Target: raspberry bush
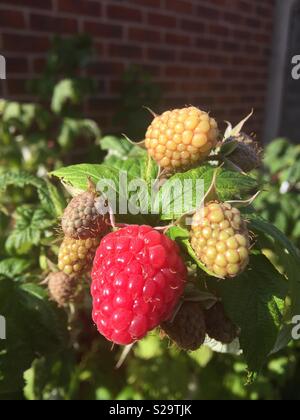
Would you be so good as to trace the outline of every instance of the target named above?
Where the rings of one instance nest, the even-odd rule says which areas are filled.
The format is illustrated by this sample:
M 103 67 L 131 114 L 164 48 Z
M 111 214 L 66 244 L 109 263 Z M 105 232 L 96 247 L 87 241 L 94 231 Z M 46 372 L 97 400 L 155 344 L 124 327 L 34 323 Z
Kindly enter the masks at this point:
M 236 151 L 242 152 L 241 137 L 248 138 L 241 131 L 249 116 L 236 127 L 229 126 L 223 137 L 219 134 L 217 122 L 204 112 L 193 107 L 167 112 L 155 118 L 146 133 L 146 142 L 137 145 L 111 137 L 103 138 L 102 147 L 110 152 L 102 165 L 81 164 L 60 169 L 52 174 L 77 191 L 85 191 L 89 179 L 96 184 L 105 180 L 116 182 L 121 173 L 126 172 L 126 183 L 120 184 L 114 191 L 118 204 L 114 211 L 116 224 L 111 227 L 115 232 L 103 238 L 97 252 L 92 273 L 93 319 L 100 333 L 117 344 L 134 343 L 161 323 L 173 338 L 175 325 L 182 327 L 181 317 L 188 317 L 181 305 L 189 301 L 197 302 L 207 313 L 205 331 L 208 337 L 221 343 L 223 351 L 244 352 L 251 378 L 256 376 L 288 327 L 286 299 L 289 294 L 292 302 L 289 311 L 293 313 L 299 305 L 299 294 L 296 270 L 299 265 L 299 253 L 283 234 L 254 212 L 252 203 L 259 189 L 263 188 L 252 175 L 247 175 L 236 159 Z M 133 191 L 126 195 L 131 181 L 138 178 L 146 183 L 149 192 L 153 181 L 156 194 L 154 200 L 156 212 L 151 212 L 149 202 L 145 197 L 145 192 Z M 287 268 L 280 272 L 267 257 L 265 242 L 276 251 L 281 262 Z M 181 190 L 175 189 L 171 195 L 166 194 L 173 182 L 189 180 L 189 196 L 186 201 Z M 204 183 L 203 209 L 198 209 L 196 182 L 200 178 Z M 151 229 L 154 243 L 145 241 L 137 229 Z M 129 211 L 125 214 L 119 211 L 119 205 L 125 195 Z M 246 170 L 256 169 L 261 152 L 245 141 L 257 155 L 252 168 Z M 211 299 L 221 303 L 213 309 L 208 307 Z M 176 276 L 173 280 L 164 274 L 167 268 Z M 202 336 L 198 330 L 194 338 L 200 344 Z M 177 293 L 166 298 L 171 289 L 175 289 Z M 177 210 L 184 199 L 184 211 Z M 133 220 L 146 227 L 133 226 Z M 135 291 L 133 277 L 127 275 L 135 272 Z M 185 280 L 183 266 L 189 274 Z M 165 245 L 167 235 L 171 245 Z M 298 293 L 290 294 L 295 287 Z M 210 146 L 202 150 L 204 143 Z M 194 291 L 189 293 L 191 283 Z M 194 330 L 190 324 L 188 331 Z
M 182 398 L 193 397 L 186 392 L 191 372 L 203 372 L 203 354 L 209 362 L 212 352 L 234 355 L 248 372 L 248 381 L 257 380 L 269 357 L 286 347 L 291 340 L 291 319 L 300 312 L 299 252 L 284 234 L 255 211 L 255 195 L 266 187 L 254 171 L 261 160 L 261 151 L 242 133 L 244 121 L 236 127 L 231 127 L 222 135 L 220 125 L 209 114 L 193 107 L 175 111 L 170 110 L 153 120 L 145 135 L 145 143 L 133 144 L 126 139 L 109 136 L 101 139 L 102 154 L 108 152 L 102 164 L 86 163 L 60 167 L 42 178 L 23 172 L 9 172 L 0 174 L 1 210 L 4 214 L 1 224 L 5 240 L 5 250 L 0 266 L 0 314 L 8 319 L 8 339 L 0 342 L 0 393 L 11 395 L 23 389 L 27 398 L 73 398 L 80 388 L 93 387 L 94 381 L 105 385 L 97 390 L 97 398 Z M 17 195 L 12 224 L 6 198 L 11 190 L 13 194 L 20 190 L 28 189 L 30 198 L 37 191 L 38 203 L 25 204 Z M 125 345 L 133 346 L 125 362 L 131 388 L 113 368 Z M 203 196 L 199 202 L 198 180 L 203 181 Z M 188 190 L 186 195 L 178 186 L 186 182 Z M 111 342 L 116 345 L 113 353 L 109 353 Z M 247 159 L 247 168 L 239 157 Z M 139 386 L 141 376 L 146 380 Z M 44 380 L 46 375 L 51 383 Z

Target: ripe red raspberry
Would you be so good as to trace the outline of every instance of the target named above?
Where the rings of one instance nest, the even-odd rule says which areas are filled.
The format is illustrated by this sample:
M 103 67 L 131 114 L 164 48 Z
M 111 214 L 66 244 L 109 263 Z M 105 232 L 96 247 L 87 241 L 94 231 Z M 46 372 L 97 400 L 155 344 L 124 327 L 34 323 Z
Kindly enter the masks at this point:
M 134 225 L 109 234 L 103 239 L 97 251 L 92 272 L 92 281 L 91 291 L 93 299 L 93 319 L 98 328 L 99 332 L 109 340 L 117 344 L 126 345 L 142 338 L 151 330 L 170 317 L 183 291 L 187 275 L 187 271 L 179 252 L 177 244 L 164 235 L 148 226 L 138 226 Z

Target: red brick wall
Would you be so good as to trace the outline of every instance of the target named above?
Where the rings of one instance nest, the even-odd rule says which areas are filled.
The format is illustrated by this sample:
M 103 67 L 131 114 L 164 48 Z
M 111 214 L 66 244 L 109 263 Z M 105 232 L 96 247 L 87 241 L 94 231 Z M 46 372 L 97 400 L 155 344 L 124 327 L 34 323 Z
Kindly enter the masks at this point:
M 3 97 L 27 100 L 24 88 L 26 80 L 35 76 L 40 70 L 41 60 L 45 55 L 53 33 L 65 35 L 86 32 L 92 36 L 97 55 L 91 67 L 91 75 L 101 81 L 102 88 L 89 102 L 86 109 L 88 115 L 97 118 L 100 123 L 108 125 L 108 119 L 114 110 L 120 77 L 127 66 L 132 63 L 144 66 L 164 89 L 164 108 L 194 104 L 209 110 L 220 119 L 236 122 L 254 107 L 256 111 L 256 119 L 251 128 L 259 132 L 262 126 L 269 66 L 273 16 L 275 0 L 64 0 L 0 0 L 0 51 L 7 59 L 8 78 L 6 82 L 0 81 Z

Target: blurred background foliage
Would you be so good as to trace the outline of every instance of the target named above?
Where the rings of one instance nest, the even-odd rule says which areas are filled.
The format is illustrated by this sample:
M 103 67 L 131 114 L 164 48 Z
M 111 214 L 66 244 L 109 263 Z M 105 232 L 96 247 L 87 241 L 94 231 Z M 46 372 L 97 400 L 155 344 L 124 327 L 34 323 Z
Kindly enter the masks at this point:
M 42 78 L 28 83 L 28 88 L 38 97 L 38 103 L 24 104 L 1 100 L 0 108 L 0 308 L 9 307 L 10 315 L 18 327 L 13 337 L 6 342 L 15 358 L 10 360 L 3 350 L 4 342 L 0 343 L 0 399 L 56 400 L 61 399 L 251 399 L 300 399 L 300 345 L 295 343 L 274 356 L 255 384 L 246 386 L 245 364 L 235 356 L 215 354 L 207 346 L 189 354 L 181 352 L 167 341 L 151 334 L 136 345 L 120 369 L 114 368 L 120 357 L 120 349 L 114 348 L 97 334 L 90 320 L 86 301 L 75 315 L 71 310 L 67 315 L 48 300 L 46 294 L 39 284 L 55 263 L 59 242 L 57 221 L 65 207 L 66 199 L 60 187 L 48 183 L 47 173 L 63 165 L 81 162 L 101 162 L 102 156 L 99 144 L 103 134 L 97 122 L 82 118 L 84 100 L 94 87 L 93 81 L 84 77 L 84 69 L 92 54 L 91 41 L 85 37 L 63 40 L 59 38 L 54 40 Z M 259 173 L 263 190 L 255 206 L 262 216 L 272 222 L 300 247 L 300 146 L 291 145 L 286 139 L 277 139 L 266 148 L 263 168 Z M 151 81 L 150 75 L 135 67 L 128 70 L 124 76 L 115 122 L 131 138 L 140 139 L 152 116 L 143 109 L 144 105 L 155 108 L 160 102 L 161 92 Z M 33 326 L 25 336 L 23 325 L 25 319 Z M 44 343 L 39 342 L 39 331 L 43 332 Z

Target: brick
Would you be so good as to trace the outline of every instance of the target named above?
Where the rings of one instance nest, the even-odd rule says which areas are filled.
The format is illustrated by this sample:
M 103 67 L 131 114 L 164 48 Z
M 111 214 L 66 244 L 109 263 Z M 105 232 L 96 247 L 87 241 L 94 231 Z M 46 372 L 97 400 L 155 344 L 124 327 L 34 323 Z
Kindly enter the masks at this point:
M 242 38 L 242 40 L 247 40 L 252 36 L 251 31 L 247 30 L 246 30 L 237 29 L 233 30 L 233 36 L 236 40 L 237 38 L 237 42 L 240 42 Z
M 130 28 L 129 31 L 129 39 L 135 41 L 150 43 L 156 43 L 161 41 L 161 36 L 160 32 L 139 28 Z
M 168 61 L 174 61 L 176 56 L 174 51 L 168 50 L 169 49 L 154 48 L 150 48 L 148 51 L 148 57 L 153 60 Z
M 157 8 L 161 6 L 161 0 L 142 0 L 142 5 L 145 6 L 155 8 Z M 132 3 L 133 4 L 137 4 L 135 5 L 141 6 L 141 0 L 130 0 L 128 2 Z
M 43 72 L 44 68 L 45 70 L 46 63 L 46 59 L 44 58 L 36 58 L 38 59 L 34 59 L 33 64 L 33 68 L 34 72 L 39 73 Z
M 109 75 L 107 76 L 114 75 L 120 75 L 124 72 L 125 68 L 123 63 L 121 62 L 116 62 L 104 61 L 100 60 L 102 61 L 98 61 L 90 62 L 87 66 L 87 72 L 91 75 L 102 75 L 104 76 Z
M 165 0 L 165 4 L 166 8 L 170 11 L 171 10 L 180 13 L 184 13 L 189 14 L 193 12 L 193 5 L 190 1 L 178 0 Z
M 190 51 L 186 50 L 182 52 L 180 57 L 181 59 L 181 60 L 192 63 L 198 64 L 202 62 L 205 62 L 206 56 L 202 54 L 197 51 Z
M 209 26 L 209 32 L 212 34 L 223 37 L 226 36 L 227 36 L 230 34 L 230 30 L 225 26 L 221 24 L 213 24 Z
M 97 17 L 101 16 L 102 9 L 102 5 L 99 2 L 91 0 L 58 0 L 58 6 L 57 6 L 59 11 L 70 13 L 74 15 L 75 14 L 85 15 Z
M 109 46 L 109 54 L 114 57 L 118 57 L 128 59 L 137 58 L 141 58 L 142 56 L 142 48 L 138 46 L 131 45 L 125 44 L 115 44 Z
M 149 13 L 147 17 L 147 20 L 151 25 L 158 26 L 164 29 L 165 28 L 172 28 L 176 27 L 176 23 L 177 21 L 175 17 L 164 14 L 156 13 Z
M 21 34 L 23 35 L 16 34 L 2 33 L 3 45 L 3 49 L 12 52 L 27 52 L 31 53 L 46 52 L 50 47 L 50 41 L 48 37 L 42 36 L 37 37 L 33 35 L 27 35 Z
M 13 5 L 17 6 L 21 6 L 30 7 L 38 9 L 44 9 L 51 10 L 52 8 L 52 0 L 43 0 L 39 1 L 35 0 L 1 0 L 1 4 L 7 4 L 11 6 Z
M 250 2 L 242 0 L 238 0 L 236 3 L 236 8 L 241 11 L 245 13 L 250 14 L 252 13 L 254 9 L 254 5 L 253 2 Z
M 218 40 L 210 38 L 202 37 L 196 39 L 196 46 L 202 49 L 213 50 L 211 49 L 215 50 L 219 48 L 220 47 L 220 43 Z
M 245 19 L 245 25 L 256 30 L 262 26 L 260 19 L 256 18 L 253 18 L 249 17 Z
M 223 15 L 224 20 L 233 24 L 237 24 L 238 23 L 239 25 L 243 25 L 244 20 L 242 16 L 238 13 L 230 12 L 225 12 Z
M 78 31 L 77 21 L 72 18 L 63 18 L 50 16 L 46 15 L 36 14 L 35 13 L 30 15 L 30 27 L 34 30 L 46 32 L 60 33 L 69 33 L 67 34 L 77 33 Z
M 25 26 L 25 20 L 23 12 L 21 12 L 14 10 L 0 10 L 0 26 L 6 28 L 10 28 L 23 29 Z
M 157 84 L 161 90 L 165 95 L 170 93 L 171 94 L 175 92 L 173 91 L 177 91 L 176 86 L 177 88 L 177 84 L 174 83 L 174 81 L 158 81 Z
M 235 53 L 241 49 L 239 43 L 237 42 L 229 41 L 226 41 L 222 42 L 222 49 L 229 52 L 230 53 Z
M 119 79 L 115 79 L 117 80 L 111 80 L 109 83 L 109 92 L 115 93 L 117 94 L 121 91 L 122 85 L 122 81 Z
M 88 99 L 87 104 L 87 109 L 92 111 L 96 109 L 97 109 L 97 111 L 101 110 L 105 110 L 107 112 L 111 111 L 114 112 L 118 104 L 118 99 L 108 98 L 97 98 L 93 97 Z
M 218 53 L 215 54 L 211 53 L 207 55 L 207 62 L 209 63 L 216 64 L 216 62 L 218 66 L 221 67 L 228 65 L 230 62 L 230 58 L 227 53 L 225 56 Z
M 161 74 L 162 67 L 158 64 L 159 65 L 151 64 L 141 64 L 139 67 L 144 71 L 148 73 L 153 77 L 154 76 L 160 76 Z
M 215 20 L 219 18 L 220 17 L 220 13 L 216 8 L 204 6 L 205 5 L 201 5 L 197 7 L 197 15 L 203 19 Z
M 179 66 L 171 65 L 173 66 L 168 66 L 166 67 L 165 72 L 166 76 L 170 77 L 181 78 L 185 78 L 185 77 L 190 75 L 190 73 L 189 69 L 185 66 Z
M 256 33 L 254 37 L 254 38 L 258 43 L 262 44 L 266 44 L 268 45 L 271 41 L 271 35 L 269 34 L 264 34 Z
M 8 75 L 13 74 L 22 74 L 27 73 L 29 68 L 28 61 L 26 58 L 18 57 L 10 57 L 6 59 L 7 67 L 7 71 Z
M 267 7 L 265 7 L 261 4 L 256 7 L 256 11 L 259 16 L 263 16 L 264 18 L 266 17 L 271 18 L 273 15 L 273 8 Z
M 23 95 L 25 92 L 26 94 L 26 87 L 28 79 L 27 78 L 17 79 L 13 79 L 9 77 L 6 81 L 8 90 L 10 95 Z
M 85 21 L 84 24 L 84 31 L 89 34 L 96 36 L 108 38 L 122 38 L 123 34 L 123 28 L 119 25 L 112 24 L 100 22 L 89 21 Z
M 140 10 L 120 5 L 110 5 L 108 6 L 107 7 L 107 14 L 109 18 L 117 20 L 128 21 L 140 22 L 142 19 L 142 15 Z
M 192 43 L 191 37 L 187 36 L 189 35 L 184 35 L 176 33 L 166 33 L 165 36 L 165 40 L 167 44 L 174 45 L 178 45 L 187 47 L 188 46 Z
M 181 23 L 181 28 L 186 31 L 194 33 L 203 33 L 205 29 L 205 25 L 201 22 L 198 20 L 183 19 Z
M 197 75 L 197 77 L 201 77 L 209 79 L 213 79 L 219 77 L 220 77 L 220 73 L 219 69 L 214 68 L 210 67 L 203 67 L 195 70 L 195 75 Z

